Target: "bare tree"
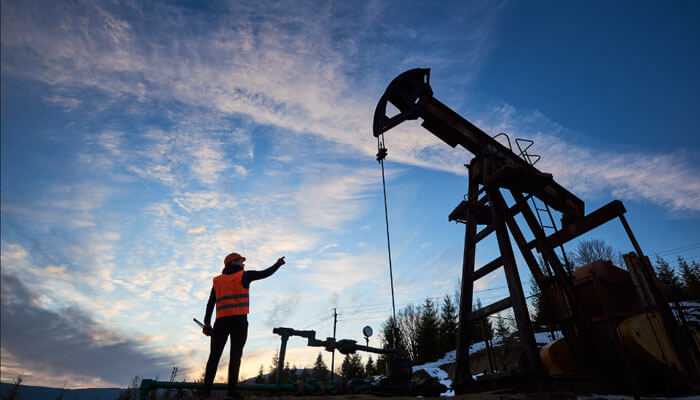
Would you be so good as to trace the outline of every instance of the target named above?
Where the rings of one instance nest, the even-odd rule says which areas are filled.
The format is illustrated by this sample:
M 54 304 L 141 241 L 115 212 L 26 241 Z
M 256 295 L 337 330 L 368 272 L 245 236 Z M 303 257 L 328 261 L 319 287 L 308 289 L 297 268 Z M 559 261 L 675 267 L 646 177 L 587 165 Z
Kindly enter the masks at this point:
M 608 245 L 602 240 L 593 239 L 579 242 L 573 253 L 573 263 L 578 267 L 597 261 L 606 260 L 615 260 L 615 253 L 612 247 Z
M 422 313 L 422 308 L 419 306 L 409 305 L 400 311 L 397 317 L 398 321 L 398 325 L 401 335 L 405 342 L 404 343 L 411 359 L 415 360 L 416 358 L 418 342 L 418 330 Z

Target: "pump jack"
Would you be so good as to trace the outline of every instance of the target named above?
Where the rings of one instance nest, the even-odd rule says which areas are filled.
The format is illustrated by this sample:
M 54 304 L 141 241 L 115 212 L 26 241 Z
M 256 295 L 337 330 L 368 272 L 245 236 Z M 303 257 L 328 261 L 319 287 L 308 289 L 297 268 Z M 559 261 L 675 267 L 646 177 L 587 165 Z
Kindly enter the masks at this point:
M 599 378 L 610 368 L 633 365 L 627 348 L 622 349 L 631 339 L 622 331 L 631 318 L 641 315 L 656 317 L 669 339 L 665 351 L 674 353 L 678 362 L 662 362 L 669 374 L 686 377 L 689 382 L 698 375 L 698 357 L 687 346 L 695 346 L 676 323 L 649 260 L 644 254 L 625 217 L 626 210 L 622 202 L 616 200 L 586 215 L 582 200 L 555 181 L 552 175 L 538 170 L 526 148 L 518 155 L 435 98 L 429 81 L 430 69 L 414 69 L 402 73 L 392 81 L 377 104 L 373 122 L 373 134 L 380 144 L 378 160 L 387 154 L 382 135 L 404 121 L 421 119 L 423 127 L 452 147 L 459 145 L 475 155 L 468 165 L 468 185 L 466 198 L 449 214 L 449 220 L 465 224 L 465 231 L 454 387 L 457 394 L 477 389 L 470 372 L 469 355 L 469 324 L 512 307 L 521 344 L 524 350 L 523 375 L 530 377 L 543 377 L 558 369 L 552 359 L 552 349 L 540 351 L 536 345 L 529 314 L 511 243 L 512 238 L 548 304 L 553 307 L 557 322 L 565 338 L 562 344 L 571 355 L 575 376 Z M 581 268 L 583 272 L 572 274 L 567 268 L 566 253 L 562 251 L 563 264 L 556 252 L 558 247 L 614 219 L 619 219 L 635 250 L 625 256 L 628 271 L 603 263 Z M 477 310 L 472 310 L 473 286 L 476 281 L 501 267 L 504 269 L 509 296 Z M 596 306 L 609 307 L 586 284 L 594 280 L 597 290 L 616 296 L 611 285 L 621 285 L 630 289 L 634 298 L 626 299 L 626 311 L 602 317 L 591 310 Z M 500 256 L 475 270 L 476 245 L 492 233 L 496 234 Z M 542 203 L 550 216 L 553 233 L 546 235 L 535 199 Z M 535 238 L 528 241 L 515 218 L 519 213 Z M 400 113 L 391 117 L 387 116 L 387 103 L 393 104 Z M 559 229 L 551 216 L 551 208 L 562 215 Z M 515 203 L 508 206 L 501 190 L 509 192 Z M 539 267 L 533 249 L 540 254 L 545 264 L 544 268 Z M 610 354 L 616 354 L 608 364 Z

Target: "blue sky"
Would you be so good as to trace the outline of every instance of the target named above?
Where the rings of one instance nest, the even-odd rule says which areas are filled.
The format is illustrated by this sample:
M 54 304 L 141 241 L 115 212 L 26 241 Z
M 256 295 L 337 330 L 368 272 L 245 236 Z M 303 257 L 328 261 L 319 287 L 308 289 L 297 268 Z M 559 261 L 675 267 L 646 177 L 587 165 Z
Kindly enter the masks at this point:
M 340 309 L 339 337 L 360 339 L 363 324 L 378 325 L 391 312 L 380 179 L 370 124 L 373 108 L 390 80 L 405 69 L 430 66 L 435 96 L 492 134 L 503 132 L 535 140 L 541 167 L 584 199 L 589 212 L 617 197 L 626 203 L 629 220 L 646 252 L 699 258 L 700 175 L 697 107 L 700 103 L 698 2 L 534 3 L 515 2 L 393 3 L 216 3 L 207 8 L 186 3 L 2 2 L 1 178 L 2 202 L 2 379 L 23 374 L 29 384 L 81 386 L 126 385 L 133 375 L 164 378 L 177 365 L 189 379 L 201 376 L 209 345 L 190 319 L 202 317 L 211 282 L 229 251 L 246 254 L 249 268 L 264 268 L 285 254 L 289 263 L 272 278 L 253 284 L 251 324 L 241 375 L 251 376 L 268 363 L 279 342 L 270 332 L 275 325 L 317 329 L 320 337 L 331 335 L 331 308 Z M 449 148 L 415 123 L 408 123 L 387 134 L 389 202 L 398 304 L 405 305 L 455 291 L 459 274 L 463 226 L 447 223 L 447 215 L 465 194 L 467 153 Z M 485 304 L 502 296 L 502 276 L 496 272 L 480 282 L 480 296 Z M 287 359 L 299 366 L 310 364 L 318 351 L 292 341 Z M 615 224 L 593 234 L 624 252 L 631 249 Z M 493 259 L 496 249 L 489 243 L 479 250 L 478 264 Z M 24 331 L 46 340 L 45 347 L 31 345 Z

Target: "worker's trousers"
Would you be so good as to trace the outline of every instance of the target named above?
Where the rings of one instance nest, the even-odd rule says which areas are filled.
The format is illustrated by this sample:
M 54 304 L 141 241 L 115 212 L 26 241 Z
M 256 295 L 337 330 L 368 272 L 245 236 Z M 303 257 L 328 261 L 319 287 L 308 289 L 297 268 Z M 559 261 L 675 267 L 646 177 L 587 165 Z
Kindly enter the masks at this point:
M 237 385 L 242 353 L 247 337 L 248 324 L 247 320 L 247 316 L 234 316 L 219 318 L 216 319 L 211 337 L 210 355 L 207 363 L 204 381 L 205 385 L 205 394 L 209 394 L 213 383 L 221 356 L 229 336 L 231 337 L 229 364 L 228 373 L 228 394 L 231 395 L 235 394 Z

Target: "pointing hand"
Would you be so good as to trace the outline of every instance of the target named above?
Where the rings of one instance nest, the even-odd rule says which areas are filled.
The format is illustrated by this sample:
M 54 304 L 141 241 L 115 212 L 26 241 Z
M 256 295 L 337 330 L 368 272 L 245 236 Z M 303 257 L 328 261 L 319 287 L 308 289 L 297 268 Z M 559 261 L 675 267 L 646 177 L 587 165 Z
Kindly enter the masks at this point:
M 285 256 L 281 257 L 277 260 L 275 264 L 278 266 L 281 266 L 285 264 L 286 263 L 285 261 L 285 257 L 283 257 Z

